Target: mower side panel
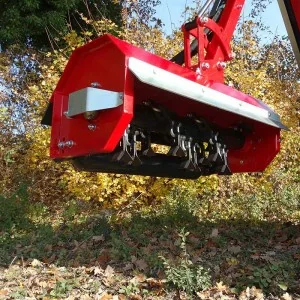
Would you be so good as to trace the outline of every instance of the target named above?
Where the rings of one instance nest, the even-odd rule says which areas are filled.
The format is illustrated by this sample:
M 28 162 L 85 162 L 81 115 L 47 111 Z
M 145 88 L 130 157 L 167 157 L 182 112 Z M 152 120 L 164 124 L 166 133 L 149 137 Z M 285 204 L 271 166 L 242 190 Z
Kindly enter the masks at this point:
M 51 99 L 53 103 L 52 130 L 50 156 L 53 158 L 59 159 L 97 153 L 104 153 L 113 151 L 118 143 L 133 116 L 133 78 L 126 66 L 126 57 L 111 43 L 109 38 L 104 36 L 103 42 L 95 48 L 88 46 L 84 52 L 81 48 L 74 52 L 56 89 Z M 82 115 L 75 116 L 69 118 L 66 114 L 68 110 L 68 106 L 69 94 L 84 88 L 91 86 L 92 83 L 99 83 L 101 88 L 117 92 L 124 93 L 123 104 L 116 108 L 101 110 L 97 118 L 91 121 L 86 120 Z M 59 147 L 60 143 L 67 143 L 69 142 L 71 146 Z M 88 129 L 91 123 L 96 130 Z

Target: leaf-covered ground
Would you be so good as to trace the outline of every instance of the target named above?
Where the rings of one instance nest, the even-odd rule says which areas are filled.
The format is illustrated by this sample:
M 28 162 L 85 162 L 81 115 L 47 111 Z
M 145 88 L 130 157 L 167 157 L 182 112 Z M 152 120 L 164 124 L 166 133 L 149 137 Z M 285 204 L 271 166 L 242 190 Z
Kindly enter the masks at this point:
M 300 226 L 292 223 L 284 224 L 277 222 L 248 222 L 240 220 L 217 221 L 211 222 L 198 219 L 186 211 L 163 213 L 158 212 L 136 213 L 123 212 L 118 214 L 106 211 L 99 214 L 79 213 L 78 209 L 71 206 L 60 212 L 38 211 L 35 216 L 14 224 L 2 230 L 0 240 L 0 299 L 193 299 L 300 299 Z

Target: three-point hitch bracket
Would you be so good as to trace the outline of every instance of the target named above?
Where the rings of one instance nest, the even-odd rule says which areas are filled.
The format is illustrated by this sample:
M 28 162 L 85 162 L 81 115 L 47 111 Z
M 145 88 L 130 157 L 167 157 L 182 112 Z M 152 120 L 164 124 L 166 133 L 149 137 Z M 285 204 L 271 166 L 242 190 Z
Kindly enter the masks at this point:
M 236 0 L 234 1 L 229 1 L 222 9 L 222 14 L 219 16 L 216 11 L 215 14 L 209 17 L 205 16 L 197 16 L 193 21 L 183 25 L 182 29 L 184 36 L 184 63 L 186 67 L 193 70 L 201 77 L 201 81 L 207 81 L 224 82 L 224 70 L 226 66 L 226 62 L 231 60 L 234 58 L 234 54 L 231 49 L 230 43 L 245 1 L 246 0 Z M 191 59 L 195 55 L 197 55 L 197 63 Z

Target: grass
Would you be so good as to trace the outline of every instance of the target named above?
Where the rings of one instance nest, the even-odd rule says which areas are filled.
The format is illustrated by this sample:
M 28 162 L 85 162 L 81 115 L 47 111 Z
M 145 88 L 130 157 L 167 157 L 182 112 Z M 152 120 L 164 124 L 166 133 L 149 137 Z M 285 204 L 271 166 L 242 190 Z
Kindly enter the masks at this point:
M 86 295 L 92 299 L 97 295 L 123 295 L 128 298 L 135 296 L 149 299 L 154 296 L 163 299 L 180 294 L 193 298 L 204 289 L 211 293 L 222 293 L 236 299 L 245 290 L 254 286 L 267 295 L 281 296 L 286 293 L 300 296 L 300 226 L 292 223 L 266 222 L 255 222 L 240 220 L 220 220 L 212 222 L 198 219 L 192 211 L 183 206 L 157 209 L 150 213 L 132 212 L 122 215 L 111 213 L 95 214 L 95 207 L 82 209 L 82 203 L 71 201 L 55 213 L 42 206 L 28 203 L 26 214 L 17 213 L 15 209 L 10 210 L 15 214 L 9 220 L 24 218 L 25 220 L 10 221 L 2 224 L 0 243 L 0 294 L 6 299 L 22 299 L 26 297 L 45 297 L 58 299 L 67 298 L 71 295 Z M 32 278 L 40 283 L 32 284 Z

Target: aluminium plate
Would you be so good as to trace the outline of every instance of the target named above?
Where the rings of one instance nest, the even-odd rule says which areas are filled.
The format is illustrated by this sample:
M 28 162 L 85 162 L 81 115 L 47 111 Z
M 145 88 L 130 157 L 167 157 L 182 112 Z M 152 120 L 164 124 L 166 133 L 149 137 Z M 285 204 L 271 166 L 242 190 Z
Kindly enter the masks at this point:
M 207 87 L 155 66 L 130 56 L 128 66 L 130 70 L 141 82 L 193 100 L 211 106 L 230 112 L 277 128 L 287 128 L 278 121 L 270 120 L 270 112 L 267 110 L 250 104 Z
M 74 92 L 69 95 L 68 110 L 66 114 L 69 118 L 86 112 L 96 111 L 101 110 L 113 108 L 117 107 L 123 104 L 123 93 L 115 92 L 107 90 L 96 88 L 88 87 Z

